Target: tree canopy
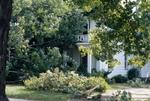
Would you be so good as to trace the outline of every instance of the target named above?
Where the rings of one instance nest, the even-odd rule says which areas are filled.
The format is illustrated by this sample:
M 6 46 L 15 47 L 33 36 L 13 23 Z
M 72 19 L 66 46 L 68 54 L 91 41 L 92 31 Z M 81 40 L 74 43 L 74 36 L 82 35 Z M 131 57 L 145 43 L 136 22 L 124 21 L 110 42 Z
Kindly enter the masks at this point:
M 124 51 L 126 55 L 133 55 L 142 58 L 138 60 L 144 61 L 147 61 L 150 51 L 150 40 L 149 42 L 150 35 L 149 31 L 150 21 L 149 15 L 150 13 L 149 6 L 150 8 L 149 1 L 150 0 L 135 0 L 137 1 L 131 0 L 93 0 L 87 0 L 83 1 L 77 0 L 72 0 L 83 9 L 90 18 L 95 20 L 97 24 L 97 28 L 91 32 L 92 35 L 91 48 L 98 59 L 105 60 L 103 59 L 108 60 L 108 56 L 110 58 L 112 57 L 119 52 Z
M 63 51 L 67 49 L 76 44 L 76 39 L 75 35 L 83 32 L 84 31 L 84 27 L 86 23 L 86 17 L 84 17 L 81 10 L 79 10 L 77 6 L 74 6 L 72 1 L 70 0 L 19 0 L 15 0 L 13 4 L 13 13 L 11 21 L 11 26 L 9 38 L 9 60 L 7 63 L 8 70 L 15 71 L 22 73 L 18 75 L 26 74 L 27 72 L 27 75 L 33 73 L 37 75 L 41 72 L 43 72 L 53 67 L 63 67 L 62 65 L 64 64 L 63 57 L 67 58 L 66 61 L 69 65 L 68 68 L 72 69 L 71 66 L 77 68 L 76 61 L 74 64 L 73 62 L 74 60 L 67 56 L 63 56 Z

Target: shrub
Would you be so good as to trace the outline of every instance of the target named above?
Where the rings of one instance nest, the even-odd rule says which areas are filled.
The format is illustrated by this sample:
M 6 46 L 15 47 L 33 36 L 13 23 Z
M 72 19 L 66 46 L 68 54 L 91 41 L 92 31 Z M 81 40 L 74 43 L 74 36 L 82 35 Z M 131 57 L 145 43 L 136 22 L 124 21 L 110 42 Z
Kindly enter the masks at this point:
M 111 73 L 112 72 L 106 71 L 97 71 L 99 72 L 95 71 L 90 75 L 93 76 L 98 77 L 102 77 L 106 79 L 107 79 L 107 75 Z
M 91 76 L 100 77 L 104 77 L 104 75 L 105 71 L 101 71 L 97 72 L 98 71 L 94 70 L 91 75 Z
M 25 81 L 25 84 L 28 89 L 32 89 L 33 88 L 37 90 L 40 88 L 42 88 L 43 84 L 42 85 L 43 80 L 38 78 L 34 76 L 34 77 L 31 78 Z
M 145 85 L 144 81 L 140 80 L 142 79 L 137 78 L 133 80 L 130 80 L 127 82 L 129 86 L 130 85 L 132 87 L 137 87 L 135 88 L 139 87 L 137 88 L 141 87 L 140 88 L 144 87 L 144 83 Z
M 140 72 L 139 69 L 135 68 L 133 68 L 129 70 L 127 74 L 129 80 L 132 80 L 139 77 L 140 76 Z
M 118 93 L 112 94 L 115 96 L 111 97 L 110 101 L 132 101 L 132 96 L 130 92 L 122 91 L 124 92 L 121 91 L 116 92 Z
M 56 47 L 52 48 L 49 47 L 45 49 L 34 49 L 28 54 L 24 56 L 26 57 L 18 58 L 17 61 L 12 59 L 11 61 L 7 62 L 7 81 L 12 81 L 16 83 L 21 82 L 27 78 L 29 77 L 27 76 L 32 76 L 34 75 L 39 76 L 40 73 L 45 72 L 50 69 L 53 69 L 57 67 L 60 67 L 61 70 L 66 71 L 76 71 L 79 65 L 75 60 L 67 55 L 61 54 L 59 50 L 60 49 Z
M 84 92 L 95 87 L 96 86 L 98 86 L 97 90 L 101 92 L 105 91 L 109 86 L 108 85 L 103 78 L 99 77 L 88 77 L 80 76 L 74 72 L 69 72 L 65 73 L 61 71 L 58 70 L 60 69 L 56 69 L 52 72 L 53 71 L 47 71 L 46 73 L 42 73 L 39 78 L 35 77 L 31 77 L 30 79 L 24 81 L 25 86 L 29 89 L 42 90 L 47 90 L 59 92 L 68 93 L 74 93 L 72 94 L 80 93 Z
M 60 66 L 61 68 L 60 69 L 64 71 L 77 71 L 77 69 L 79 66 L 79 65 L 74 59 L 67 55 L 63 54 L 61 58 L 63 59 L 61 60 L 62 62 Z
M 120 75 L 116 75 L 118 76 L 114 76 L 111 80 L 115 82 L 116 83 L 126 83 L 128 79 L 124 76 Z
M 150 76 L 146 78 L 143 78 L 143 81 L 144 79 L 146 83 L 149 84 L 150 84 Z
M 105 81 L 102 77 L 89 77 L 85 82 L 85 86 L 84 84 L 85 88 L 86 89 L 88 89 L 86 90 L 96 87 L 94 86 L 99 86 L 96 90 L 100 92 L 104 92 L 108 87 L 107 83 Z

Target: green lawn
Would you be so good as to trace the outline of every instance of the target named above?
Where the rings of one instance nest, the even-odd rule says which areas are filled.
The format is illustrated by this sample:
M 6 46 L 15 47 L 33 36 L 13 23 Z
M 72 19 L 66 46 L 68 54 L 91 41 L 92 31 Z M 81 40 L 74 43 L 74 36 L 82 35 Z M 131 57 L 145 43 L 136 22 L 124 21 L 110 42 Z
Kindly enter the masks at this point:
M 11 98 L 15 98 L 26 99 L 32 100 L 45 101 L 68 101 L 71 97 L 71 95 L 59 93 L 49 92 L 43 91 L 39 91 L 27 90 L 24 86 L 12 85 L 7 85 L 6 90 L 7 96 Z
M 112 89 L 117 90 L 118 89 L 122 89 L 131 88 L 128 84 L 124 83 L 118 84 L 120 83 L 116 83 L 114 84 L 110 84 L 111 88 Z
M 128 84 L 126 83 L 122 83 L 118 84 L 120 83 L 116 83 L 114 84 L 110 84 L 111 88 L 111 89 L 115 90 L 122 89 L 135 88 L 150 88 L 150 85 L 148 84 L 142 84 L 141 87 L 132 87 Z

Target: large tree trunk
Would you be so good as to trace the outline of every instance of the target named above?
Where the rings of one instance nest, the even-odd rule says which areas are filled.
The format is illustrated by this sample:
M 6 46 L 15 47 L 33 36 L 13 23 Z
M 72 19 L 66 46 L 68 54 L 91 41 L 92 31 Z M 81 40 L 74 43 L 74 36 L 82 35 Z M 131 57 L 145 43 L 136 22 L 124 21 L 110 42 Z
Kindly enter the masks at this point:
M 0 101 L 8 101 L 8 100 L 5 93 L 5 71 L 7 56 L 7 45 L 8 39 L 9 27 L 9 23 L 11 18 L 12 8 L 12 0 L 0 0 Z

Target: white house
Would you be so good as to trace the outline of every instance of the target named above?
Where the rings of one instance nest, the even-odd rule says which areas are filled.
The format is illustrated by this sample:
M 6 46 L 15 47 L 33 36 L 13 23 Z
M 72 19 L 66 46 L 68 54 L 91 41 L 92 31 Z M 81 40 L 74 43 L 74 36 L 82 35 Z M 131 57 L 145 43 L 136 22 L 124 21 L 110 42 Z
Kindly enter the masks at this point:
M 94 68 L 98 71 L 105 70 L 103 71 L 108 71 L 108 66 L 106 62 L 102 62 L 102 61 L 96 59 L 93 55 L 89 54 L 87 56 L 81 57 L 79 50 L 79 48 L 80 46 L 89 47 L 89 36 L 88 31 L 89 31 L 95 28 L 96 27 L 96 23 L 93 21 L 89 21 L 88 25 L 87 26 L 87 31 L 88 29 L 87 33 L 82 33 L 84 34 L 77 35 L 77 47 L 75 47 L 69 50 L 69 55 L 73 58 L 80 64 L 84 64 L 84 67 L 87 68 L 87 72 L 90 73 L 91 73 L 93 68 Z M 131 66 L 127 66 L 127 68 L 125 68 L 125 59 L 124 52 L 121 52 L 117 54 L 113 57 L 120 61 L 120 64 L 115 67 L 114 68 L 112 72 L 108 75 L 108 78 L 110 78 L 117 75 L 121 74 L 122 75 L 126 75 L 129 68 L 131 68 Z M 149 77 L 150 75 L 150 63 L 146 64 L 141 70 L 141 77 Z

